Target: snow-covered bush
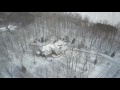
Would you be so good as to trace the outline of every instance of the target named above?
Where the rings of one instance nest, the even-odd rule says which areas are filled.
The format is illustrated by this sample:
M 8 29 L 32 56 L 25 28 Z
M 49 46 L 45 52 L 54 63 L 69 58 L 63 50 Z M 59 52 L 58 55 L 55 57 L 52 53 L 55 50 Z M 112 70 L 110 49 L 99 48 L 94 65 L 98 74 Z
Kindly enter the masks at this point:
M 16 30 L 18 27 L 17 26 L 9 25 L 8 24 L 8 29 L 12 31 Z
M 1 32 L 7 31 L 7 28 L 5 27 L 1 27 L 0 29 L 0 33 Z

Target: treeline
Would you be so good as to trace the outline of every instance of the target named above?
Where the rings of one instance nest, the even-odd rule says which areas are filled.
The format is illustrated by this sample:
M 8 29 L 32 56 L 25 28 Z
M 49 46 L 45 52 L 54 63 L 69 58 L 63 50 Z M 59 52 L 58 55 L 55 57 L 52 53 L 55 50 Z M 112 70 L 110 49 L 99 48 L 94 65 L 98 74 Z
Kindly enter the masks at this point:
M 93 23 L 89 21 L 89 17 L 82 18 L 80 15 L 76 14 L 77 15 L 62 13 L 58 12 L 54 13 L 50 12 L 41 12 L 40 14 L 38 13 L 36 14 L 41 16 L 39 17 L 37 17 L 34 23 L 32 23 L 26 27 L 26 33 L 28 33 L 27 36 L 29 36 L 28 40 L 31 37 L 36 38 L 45 37 L 43 38 L 48 38 L 54 36 L 58 37 L 62 37 L 62 36 L 66 35 L 70 37 L 70 39 L 75 38 L 76 38 L 78 42 L 76 43 L 80 44 L 82 42 L 88 47 L 92 49 L 93 47 L 97 48 L 101 48 L 101 50 L 102 52 L 111 54 L 113 52 L 118 52 L 119 50 L 119 42 L 120 42 L 119 38 L 120 34 L 119 25 L 113 26 L 108 24 L 107 21 L 103 21 L 99 23 Z M 89 40 L 89 45 L 88 43 Z M 114 47 L 114 51 L 113 49 Z M 100 46 L 102 47 L 99 47 Z
M 41 17 L 36 17 L 34 13 L 34 22 L 31 23 L 25 27 L 21 28 L 16 31 L 15 31 L 14 35 L 10 36 L 12 37 L 12 40 L 17 39 L 19 39 L 14 41 L 15 42 L 22 41 L 23 45 L 27 48 L 27 42 L 29 42 L 32 37 L 34 39 L 43 37 L 45 38 L 49 38 L 53 36 L 58 37 L 56 38 L 62 37 L 66 35 L 70 37 L 71 41 L 74 37 L 76 40 L 76 44 L 78 45 L 82 43 L 80 42 L 84 43 L 84 46 L 86 46 L 91 49 L 95 48 L 100 50 L 102 52 L 110 55 L 111 54 L 114 52 L 115 53 L 119 51 L 120 41 L 119 36 L 120 38 L 120 34 L 118 26 L 112 26 L 106 23 L 107 22 L 99 23 L 94 23 L 90 22 L 88 17 L 82 18 L 80 15 L 76 14 L 77 15 L 62 13 L 58 12 L 54 13 L 48 12 L 42 12 L 39 14 L 38 12 L 37 15 Z M 21 18 L 21 21 L 25 21 L 30 18 L 26 18 L 24 17 L 28 17 L 28 15 L 24 13 L 14 13 L 14 19 L 19 21 L 19 18 L 17 17 L 23 17 L 24 19 L 22 20 Z M 12 18 L 12 14 L 8 16 Z M 2 36 L 5 37 L 5 35 Z M 10 42 L 10 41 L 11 40 L 7 41 Z M 25 22 L 24 24 L 26 25 Z M 10 35 L 6 36 L 7 37 Z M 9 39 L 11 39 L 10 37 Z M 13 45 L 15 45 L 14 43 Z
M 92 49 L 92 48 L 101 49 L 99 50 L 103 53 L 108 53 L 106 54 L 111 55 L 113 53 L 117 53 L 119 50 L 120 42 L 119 38 L 120 34 L 120 28 L 119 24 L 115 26 L 109 25 L 107 21 L 102 21 L 99 23 L 93 23 L 89 21 L 89 17 L 82 18 L 80 15 L 76 14 L 77 15 L 62 13 L 58 12 L 54 13 L 48 12 L 50 13 L 43 12 L 43 17 L 41 16 L 38 20 L 38 22 L 34 23 L 37 25 L 33 25 L 33 27 L 36 26 L 35 32 L 37 32 L 38 29 L 41 33 L 40 32 L 41 36 L 49 37 L 51 36 L 62 37 L 62 35 L 68 35 L 72 40 L 72 38 L 76 38 L 79 45 L 82 42 L 88 47 Z M 38 34 L 34 36 L 39 36 L 39 35 L 39 33 L 35 33 Z M 38 26 L 41 25 L 40 27 Z M 89 45 L 88 43 L 89 40 Z
M 31 14 L 27 12 L 1 12 L 0 15 L 0 25 L 3 25 L 14 24 L 18 26 L 18 25 L 23 26 L 25 26 L 29 24 L 34 21 L 34 15 Z

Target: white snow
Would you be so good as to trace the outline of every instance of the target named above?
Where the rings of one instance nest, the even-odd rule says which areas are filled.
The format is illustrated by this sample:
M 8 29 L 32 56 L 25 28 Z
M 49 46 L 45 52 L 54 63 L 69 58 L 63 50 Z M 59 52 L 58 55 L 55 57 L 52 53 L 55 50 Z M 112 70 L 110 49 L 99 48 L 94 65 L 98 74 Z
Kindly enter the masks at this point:
M 13 25 L 9 25 L 6 27 L 2 27 L 0 28 L 0 32 L 3 32 L 8 30 L 8 29 L 12 31 L 16 30 L 18 27 Z
M 8 30 L 7 29 L 6 27 L 1 27 L 0 29 L 0 33 L 2 30 L 3 32 Z
M 96 49 L 92 50 L 88 49 L 90 48 L 85 48 L 77 49 L 76 46 L 72 45 L 69 46 L 69 43 L 67 43 L 61 40 L 59 40 L 54 43 L 52 43 L 56 40 L 57 40 L 54 36 L 53 38 L 47 42 L 43 43 L 40 43 L 40 42 L 29 44 L 32 46 L 36 45 L 40 47 L 39 50 L 40 48 L 45 56 L 46 54 L 46 56 L 51 54 L 53 49 L 58 55 L 60 52 L 60 56 L 56 57 L 50 57 L 46 58 L 39 56 L 33 56 L 31 52 L 27 53 L 26 51 L 25 53 L 20 59 L 20 60 L 15 56 L 15 53 L 9 52 L 10 54 L 10 58 L 13 58 L 13 63 L 11 67 L 9 68 L 12 73 L 13 77 L 25 77 L 29 78 L 33 77 L 36 78 L 40 77 L 45 78 L 52 78 L 56 77 L 61 78 L 72 77 L 77 76 L 78 78 L 83 77 L 95 78 L 114 77 L 120 77 L 120 73 L 118 72 L 120 69 L 120 53 L 116 54 L 116 57 L 114 58 L 111 57 L 102 53 L 98 53 L 98 60 L 96 65 L 94 65 L 94 62 L 96 58 Z M 97 12 L 92 13 L 88 12 L 77 12 L 84 16 L 86 15 L 90 15 L 90 20 L 94 22 L 99 22 L 97 21 L 109 19 L 109 23 L 113 23 L 114 22 L 114 24 L 118 22 L 117 21 L 112 21 L 113 18 L 111 18 L 113 14 L 111 13 L 106 13 L 106 14 L 102 12 L 99 13 Z M 25 68 L 26 66 L 27 72 L 23 73 L 21 70 L 21 65 L 20 61 L 21 59 Z M 0 72 L 5 78 L 10 77 L 8 73 L 3 68 L 2 73 Z M 11 30 L 14 30 L 18 27 L 16 26 L 10 25 L 7 27 Z M 83 67 L 85 63 L 85 60 L 89 60 L 88 61 L 85 66 L 83 72 Z M 35 51 L 38 55 L 42 52 L 39 51 Z M 5 31 L 6 27 L 4 27 L 0 29 L 4 31 Z M 116 19 L 117 15 L 117 14 L 115 15 L 114 20 Z M 28 51 L 31 51 L 30 48 L 28 48 Z M 96 13 L 100 14 L 98 16 L 94 16 L 98 14 Z M 87 42 L 88 44 L 86 45 L 89 45 L 89 42 Z M 110 21 L 109 17 L 110 18 L 112 19 Z M 8 64 L 11 65 L 11 62 Z M 68 33 L 67 31 L 66 29 L 66 33 Z M 34 41 L 34 40 L 35 39 L 31 40 Z M 72 48 L 73 50 L 70 49 Z M 95 20 L 92 20 L 93 19 Z M 27 43 L 28 45 L 28 42 Z
M 61 40 L 57 40 L 59 41 L 54 42 L 56 43 L 48 44 L 42 47 L 42 53 L 43 51 L 45 55 L 48 55 L 52 53 L 52 50 L 56 52 L 57 54 L 61 52 L 62 51 L 63 51 L 68 47 L 65 46 L 66 44 L 67 43 Z
M 12 31 L 16 30 L 18 27 L 17 26 L 9 25 L 8 24 L 8 29 L 10 29 Z
M 40 55 L 40 51 L 35 52 L 38 54 L 36 55 Z
M 55 58 L 51 57 L 48 57 L 47 59 L 40 57 L 35 56 L 35 60 L 36 64 L 32 63 L 34 62 L 33 56 L 31 54 L 27 54 L 27 52 L 23 57 L 23 63 L 27 70 L 27 72 L 25 73 L 20 72 L 20 71 L 15 73 L 13 77 L 22 77 L 18 75 L 20 74 L 24 77 L 28 77 L 26 78 L 33 77 L 35 78 L 40 77 L 49 77 L 47 78 L 56 77 L 62 78 L 69 77 L 74 77 L 76 75 L 78 77 L 87 77 L 91 78 L 112 77 L 119 77 L 118 73 L 117 75 L 116 73 L 120 68 L 119 63 L 120 65 L 120 62 L 115 60 L 112 58 L 106 55 L 99 53 L 99 61 L 103 61 L 103 63 L 99 64 L 94 66 L 92 61 L 96 60 L 95 59 L 96 53 L 95 51 L 82 49 L 81 50 L 77 49 L 73 49 L 73 51 L 72 51 L 68 49 L 64 54 L 63 56 Z M 54 44 L 48 44 L 44 46 L 43 47 L 43 52 L 44 50 L 46 55 L 50 54 L 51 49 L 55 49 L 56 51 L 56 46 L 55 48 Z M 19 66 L 19 69 L 21 66 L 20 61 L 15 58 L 14 57 L 13 66 L 13 70 L 16 70 L 16 66 Z M 82 74 L 82 69 L 84 62 L 85 58 L 86 60 L 86 55 L 88 55 L 89 60 L 86 65 L 85 68 L 86 71 Z M 9 77 L 10 76 L 5 73 L 3 73 L 3 75 L 5 74 L 4 78 L 5 77 Z M 56 45 L 60 45 L 63 44 L 62 41 L 57 41 L 60 43 Z M 77 65 L 76 67 L 76 60 L 78 60 Z M 37 52 L 38 54 L 41 52 Z M 58 51 L 60 50 L 58 49 L 57 49 Z M 110 63 L 110 65 L 107 64 Z M 90 71 L 87 70 L 91 69 L 90 70 Z M 66 44 L 65 46 L 67 46 Z M 89 72 L 89 76 L 88 74 Z M 64 48 L 64 45 L 63 46 Z
M 48 56 L 47 55 L 51 54 L 53 49 L 55 48 L 54 45 L 50 44 L 49 44 L 45 46 L 43 46 L 42 51 L 44 54 L 44 55 Z

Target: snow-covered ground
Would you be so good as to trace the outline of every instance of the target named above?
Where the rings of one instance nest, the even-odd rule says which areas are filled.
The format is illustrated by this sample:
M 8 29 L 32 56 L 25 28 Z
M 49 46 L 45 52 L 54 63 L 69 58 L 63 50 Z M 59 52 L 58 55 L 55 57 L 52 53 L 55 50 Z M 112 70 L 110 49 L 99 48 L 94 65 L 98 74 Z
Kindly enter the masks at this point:
M 9 26 L 2 27 L 0 28 L 0 32 L 3 32 L 8 30 L 13 31 L 17 29 L 18 29 L 18 27 L 13 25 L 7 25 Z
M 120 61 L 116 60 L 115 59 L 108 56 L 104 54 L 100 53 L 98 53 L 98 61 L 95 65 L 94 63 L 96 56 L 96 52 L 92 50 L 80 49 L 75 49 L 77 48 L 70 49 L 73 47 L 67 47 L 65 51 L 62 56 L 56 57 L 47 57 L 47 60 L 45 57 L 41 57 L 35 56 L 35 62 L 34 64 L 34 59 L 32 53 L 30 52 L 26 52 L 22 58 L 23 60 L 23 64 L 25 67 L 27 71 L 25 73 L 21 71 L 21 64 L 19 59 L 15 56 L 14 56 L 16 54 L 12 54 L 12 51 L 11 53 L 14 57 L 14 59 L 13 61 L 11 74 L 14 75 L 11 77 L 18 78 L 20 77 L 25 78 L 75 78 L 73 77 L 82 78 L 107 78 L 118 77 L 120 76 L 118 71 L 120 70 Z M 3 69 L 2 74 L 5 78 L 10 77 L 8 73 Z M 47 46 L 43 48 L 47 48 L 47 50 L 45 49 L 43 50 L 45 51 L 50 51 L 50 49 L 48 50 L 48 47 L 49 45 L 50 46 L 50 44 L 48 44 L 48 46 L 46 45 Z M 59 40 L 56 44 L 61 44 Z M 62 46 L 65 47 L 69 44 L 66 44 Z M 87 60 L 87 62 L 85 65 L 85 61 Z M 54 46 L 52 43 L 51 45 L 53 45 Z M 55 50 L 55 47 L 54 48 Z
M 7 28 L 5 27 L 1 27 L 0 29 L 0 33 L 1 32 L 7 31 Z
M 120 52 L 116 53 L 115 57 L 114 58 L 107 55 L 101 52 L 97 53 L 98 50 L 93 46 L 93 48 L 89 48 L 90 43 L 88 38 L 90 37 L 86 35 L 86 42 L 84 43 L 79 41 L 83 40 L 82 36 L 80 34 L 79 38 L 75 38 L 77 43 L 71 44 L 71 40 L 76 37 L 77 30 L 76 29 L 62 28 L 58 31 L 62 32 L 57 34 L 62 36 L 58 39 L 59 38 L 52 35 L 51 32 L 54 32 L 56 28 L 53 28 L 49 26 L 49 29 L 47 26 L 48 22 L 44 22 L 44 24 L 39 22 L 40 20 L 37 18 L 36 20 L 40 23 L 37 25 L 35 21 L 34 24 L 33 24 L 27 27 L 17 31 L 19 31 L 20 32 L 15 36 L 19 35 L 20 34 L 20 38 L 11 39 L 16 40 L 14 41 L 21 40 L 17 42 L 18 46 L 14 46 L 11 48 L 13 48 L 17 47 L 15 50 L 8 50 L 9 56 L 11 60 L 12 61 L 6 61 L 8 63 L 5 63 L 6 67 L 5 68 L 2 64 L 5 60 L 4 58 L 0 58 L 0 63 L 1 61 L 0 68 L 0 77 L 9 78 L 9 77 L 16 78 L 75 78 L 73 77 L 82 78 L 110 78 L 120 78 Z M 95 22 L 99 22 L 101 20 L 108 20 L 109 22 L 110 23 L 115 24 L 119 22 L 119 19 L 117 19 L 120 14 L 116 12 L 115 13 L 111 12 L 106 13 L 102 12 L 93 12 L 95 13 L 89 12 L 77 12 L 80 13 L 84 18 L 85 14 L 89 16 L 91 21 Z M 31 45 L 38 45 L 41 50 L 46 57 L 39 55 L 33 55 L 31 47 L 24 48 L 26 46 L 24 45 L 22 46 L 25 42 L 27 46 Z M 45 33 L 49 34 L 50 36 L 50 33 L 52 37 L 48 36 L 48 40 L 44 42 L 41 42 L 41 38 L 43 35 L 45 38 Z M 65 35 L 69 35 L 70 41 L 66 43 L 63 39 L 59 39 L 64 36 Z M 12 26 L 10 25 L 6 27 L 8 28 L 12 31 L 16 30 L 18 26 Z M 47 56 L 52 53 L 52 50 L 56 52 L 57 55 Z M 33 43 L 37 37 L 38 42 L 37 40 L 37 43 L 31 44 L 32 41 Z M 29 31 L 27 36 L 27 32 L 25 32 L 21 34 L 19 33 L 25 31 L 23 30 Z M 81 48 L 78 48 L 78 41 L 81 46 Z M 74 32 L 72 34 L 68 34 L 69 32 L 70 31 Z M 5 28 L 0 28 L 1 30 L 5 31 Z M 26 51 L 21 51 L 21 47 L 22 48 Z M 31 37 L 30 34 L 30 29 L 32 32 Z M 40 51 L 35 53 L 40 54 Z M 18 48 L 21 44 L 21 46 L 18 50 Z M 96 54 L 97 56 L 97 62 L 96 59 Z M 52 20 L 49 21 L 52 23 Z M 23 36 L 24 37 L 26 38 L 24 40 Z M 73 26 L 75 27 L 74 23 Z M 8 40 L 10 40 L 9 37 Z M 9 43 L 8 46 L 10 46 Z M 83 46 L 81 45 L 84 44 Z M 44 31 L 44 35 L 43 34 Z

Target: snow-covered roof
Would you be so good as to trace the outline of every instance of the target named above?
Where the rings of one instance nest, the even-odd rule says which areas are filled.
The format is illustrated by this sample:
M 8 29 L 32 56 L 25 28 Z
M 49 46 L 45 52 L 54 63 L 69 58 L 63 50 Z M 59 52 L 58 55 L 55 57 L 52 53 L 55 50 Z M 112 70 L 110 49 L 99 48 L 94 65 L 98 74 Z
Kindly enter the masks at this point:
M 43 46 L 42 51 L 44 54 L 45 55 L 53 54 L 52 53 L 53 50 L 56 54 L 58 54 L 63 51 L 68 47 L 65 46 L 65 42 L 61 40 L 60 40 L 56 41 L 56 42 L 52 44 L 48 44 L 44 46 Z M 60 47 L 61 47 L 61 48 L 60 49 Z

